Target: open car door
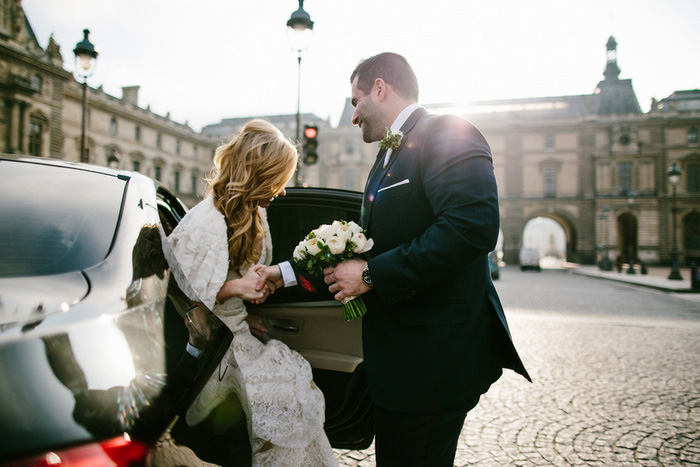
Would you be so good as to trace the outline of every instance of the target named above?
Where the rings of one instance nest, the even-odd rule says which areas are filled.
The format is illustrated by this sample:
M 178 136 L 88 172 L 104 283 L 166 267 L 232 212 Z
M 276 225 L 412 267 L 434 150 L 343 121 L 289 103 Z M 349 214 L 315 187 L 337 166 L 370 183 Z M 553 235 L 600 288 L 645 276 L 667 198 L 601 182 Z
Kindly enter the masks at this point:
M 321 282 L 312 293 L 313 285 L 299 286 L 279 289 L 261 305 L 249 308 L 249 312 L 261 316 L 270 338 L 280 340 L 306 358 L 313 368 L 314 381 L 324 393 L 326 404 L 326 417 L 325 430 L 333 447 L 343 449 L 365 449 L 371 445 L 373 438 L 373 403 L 367 388 L 364 372 L 361 333 L 361 318 L 348 322 L 344 320 L 341 305 Z M 267 210 L 273 245 L 273 264 L 291 259 L 294 248 L 308 233 L 322 224 L 330 224 L 335 220 L 358 221 L 362 199 L 361 193 L 341 190 L 313 188 L 288 188 L 286 196 L 277 199 Z

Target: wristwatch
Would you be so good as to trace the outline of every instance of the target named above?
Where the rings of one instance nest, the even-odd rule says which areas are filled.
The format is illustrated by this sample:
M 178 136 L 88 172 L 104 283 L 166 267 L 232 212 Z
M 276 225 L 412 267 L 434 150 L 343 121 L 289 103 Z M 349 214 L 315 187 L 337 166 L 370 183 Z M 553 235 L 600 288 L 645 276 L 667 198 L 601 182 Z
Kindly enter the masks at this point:
M 363 269 L 362 274 L 362 278 L 363 282 L 371 289 L 375 287 L 374 286 L 371 278 L 369 268 L 367 264 Z

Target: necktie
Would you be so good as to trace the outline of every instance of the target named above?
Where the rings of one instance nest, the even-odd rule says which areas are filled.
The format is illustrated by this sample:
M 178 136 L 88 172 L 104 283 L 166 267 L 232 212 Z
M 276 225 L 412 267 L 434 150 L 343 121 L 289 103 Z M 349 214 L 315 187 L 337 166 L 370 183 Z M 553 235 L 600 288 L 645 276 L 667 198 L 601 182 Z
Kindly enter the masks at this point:
M 360 221 L 360 226 L 365 227 L 365 224 L 368 219 L 365 217 L 366 211 L 366 207 L 368 203 L 373 201 L 374 192 L 369 190 L 374 185 L 372 182 L 380 165 L 383 163 L 383 157 L 386 153 L 386 150 L 381 149 L 378 153 L 374 164 L 367 179 L 364 192 L 361 210 Z

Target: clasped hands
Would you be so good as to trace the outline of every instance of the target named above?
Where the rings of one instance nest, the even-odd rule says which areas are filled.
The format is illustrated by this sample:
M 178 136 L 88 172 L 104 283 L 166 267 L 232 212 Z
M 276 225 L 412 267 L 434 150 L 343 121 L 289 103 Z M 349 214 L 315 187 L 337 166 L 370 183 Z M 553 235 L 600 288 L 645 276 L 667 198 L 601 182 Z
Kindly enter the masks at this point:
M 358 296 L 370 290 L 362 279 L 362 271 L 368 262 L 360 259 L 353 259 L 339 264 L 334 267 L 328 267 L 323 270 L 324 274 L 324 281 L 328 286 L 329 291 L 335 294 L 334 298 L 339 301 L 345 298 Z M 277 265 L 268 267 L 262 266 L 257 270 L 259 275 L 255 288 L 257 292 L 262 292 L 267 287 L 273 286 L 271 293 L 278 288 L 283 286 L 283 282 L 280 267 Z

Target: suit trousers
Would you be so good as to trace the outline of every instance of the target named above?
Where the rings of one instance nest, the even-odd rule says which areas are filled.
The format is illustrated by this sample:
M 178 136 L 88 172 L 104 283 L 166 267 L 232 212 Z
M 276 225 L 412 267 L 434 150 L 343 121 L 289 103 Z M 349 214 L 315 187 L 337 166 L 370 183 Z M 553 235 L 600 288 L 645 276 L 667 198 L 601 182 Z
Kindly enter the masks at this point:
M 475 401 L 466 406 L 438 412 L 415 413 L 397 412 L 384 409 L 375 405 L 375 451 L 377 467 L 408 466 L 453 467 L 458 439 L 468 411 L 475 406 L 478 401 L 478 395 Z

